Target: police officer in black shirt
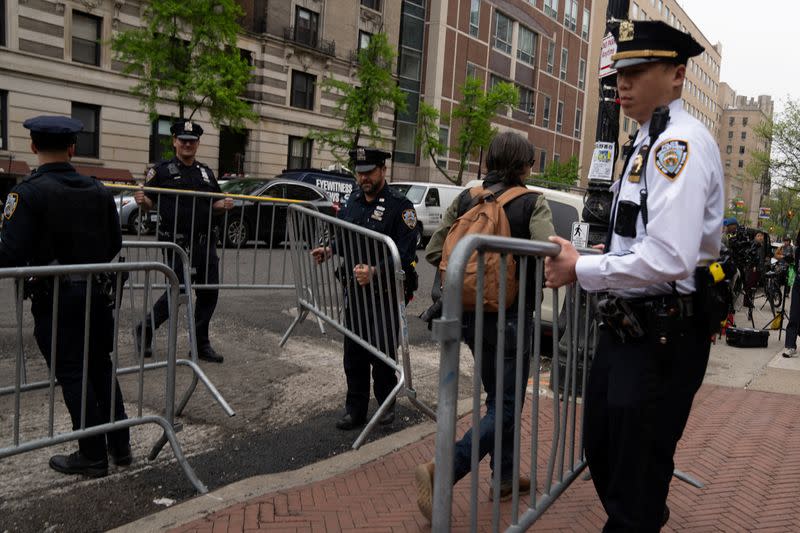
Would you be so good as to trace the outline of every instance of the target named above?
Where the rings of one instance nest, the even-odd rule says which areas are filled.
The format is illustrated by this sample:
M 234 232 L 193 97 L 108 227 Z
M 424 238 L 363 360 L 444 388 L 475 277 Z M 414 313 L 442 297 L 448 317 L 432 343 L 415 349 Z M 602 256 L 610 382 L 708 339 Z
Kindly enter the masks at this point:
M 233 207 L 233 199 L 226 198 L 213 201 L 206 198 L 152 193 L 139 190 L 134 196 L 136 202 L 147 212 L 158 202 L 159 220 L 158 240 L 177 243 L 189 252 L 198 284 L 219 284 L 219 262 L 216 250 L 216 236 L 213 225 L 209 235 L 209 225 L 211 214 L 229 210 Z M 172 159 L 158 163 L 148 172 L 146 186 L 216 193 L 222 192 L 211 169 L 206 165 L 197 161 L 195 157 L 203 130 L 201 126 L 190 121 L 183 120 L 171 125 L 172 140 L 176 155 Z M 209 338 L 209 325 L 218 300 L 218 289 L 196 289 L 195 322 L 197 339 L 198 357 L 207 361 L 221 363 L 225 359 L 212 348 Z M 144 354 L 148 357 L 152 355 L 151 343 L 152 339 L 151 319 L 148 315 L 144 328 L 140 323 L 133 329 L 138 352 L 141 348 L 142 329 L 144 329 L 145 343 Z M 168 295 L 166 291 L 153 306 L 152 321 L 156 330 L 168 317 Z M 179 279 L 183 284 L 183 265 L 178 257 L 168 253 L 169 261 Z
M 120 222 L 112 193 L 94 178 L 79 174 L 69 162 L 75 152 L 76 134 L 84 128 L 78 120 L 59 116 L 40 116 L 26 120 L 22 125 L 31 131 L 31 149 L 39 158 L 39 168 L 13 189 L 6 201 L 0 238 L 0 267 L 104 263 L 112 261 L 121 248 Z M 100 276 L 92 281 L 86 396 L 85 427 L 92 427 L 110 422 L 112 386 L 114 382 L 114 420 L 127 419 L 119 383 L 112 379 L 112 365 L 109 355 L 113 346 L 113 300 L 102 290 Z M 75 430 L 81 428 L 81 414 L 85 313 L 87 286 L 84 276 L 62 276 L 59 288 L 55 374 L 60 386 Z M 128 466 L 132 461 L 128 428 L 101 435 L 79 439 L 79 450 L 69 455 L 56 455 L 50 458 L 50 467 L 62 473 L 101 477 L 108 473 L 108 451 L 114 464 Z M 53 317 L 53 285 L 50 279 L 26 284 L 31 296 L 35 340 L 50 367 Z
M 345 206 L 337 215 L 340 219 L 389 236 L 397 246 L 406 280 L 405 291 L 407 300 L 416 287 L 415 256 L 417 237 L 417 218 L 413 205 L 405 196 L 385 184 L 386 160 L 391 157 L 390 153 L 379 149 L 359 147 L 349 153 L 357 174 L 359 188 L 351 194 Z M 315 248 L 311 253 L 319 263 L 336 253 L 345 259 L 339 277 L 345 288 L 345 298 L 347 327 L 362 337 L 371 339 L 381 351 L 396 360 L 395 341 L 398 337 L 399 325 L 394 279 L 381 295 L 377 294 L 381 286 L 377 278 L 383 258 L 375 257 L 371 246 L 359 245 L 359 239 L 343 239 L 342 243 L 332 242 L 331 246 Z M 364 425 L 367 419 L 371 365 L 376 399 L 381 405 L 397 384 L 396 371 L 345 335 L 344 344 L 344 368 L 347 380 L 346 413 L 336 424 L 337 429 L 350 430 Z M 393 405 L 378 422 L 383 425 L 391 424 L 396 416 Z M 367 316 L 368 309 L 356 309 L 364 302 L 382 307 L 375 316 Z M 364 290 L 373 290 L 374 296 L 364 296 Z M 390 272 L 394 270 L 391 265 L 386 265 Z

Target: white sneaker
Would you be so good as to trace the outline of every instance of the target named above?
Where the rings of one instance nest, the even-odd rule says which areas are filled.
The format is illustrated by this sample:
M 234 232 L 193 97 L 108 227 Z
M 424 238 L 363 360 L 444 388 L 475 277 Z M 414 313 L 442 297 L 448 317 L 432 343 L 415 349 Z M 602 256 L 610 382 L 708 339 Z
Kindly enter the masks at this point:
M 797 352 L 796 348 L 785 348 L 782 354 L 783 358 L 791 358 L 796 356 Z

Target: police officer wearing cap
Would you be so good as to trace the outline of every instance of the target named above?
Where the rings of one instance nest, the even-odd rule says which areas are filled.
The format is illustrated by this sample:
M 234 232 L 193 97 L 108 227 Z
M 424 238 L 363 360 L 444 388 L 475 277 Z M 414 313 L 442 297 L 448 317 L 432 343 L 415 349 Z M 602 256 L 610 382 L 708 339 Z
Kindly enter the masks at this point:
M 603 531 L 658 531 L 670 516 L 666 501 L 674 466 L 673 455 L 686 424 L 694 396 L 703 381 L 709 355 L 711 333 L 726 309 L 715 306 L 709 295 L 716 291 L 709 267 L 720 252 L 720 222 L 723 212 L 723 175 L 717 143 L 704 125 L 684 111 L 681 99 L 687 60 L 705 50 L 691 36 L 659 21 L 622 21 L 616 30 L 618 49 L 613 58 L 620 101 L 625 114 L 641 124 L 620 180 L 613 184 L 614 200 L 609 236 L 604 255 L 580 256 L 568 241 L 553 236 L 550 240 L 561 245 L 560 255 L 546 260 L 545 273 L 548 287 L 558 287 L 576 281 L 587 291 L 607 291 L 598 305 L 603 324 L 587 387 L 585 410 L 585 451 L 595 488 L 609 517 Z
M 39 167 L 11 191 L 5 204 L 0 235 L 0 267 L 82 264 L 111 262 L 121 248 L 120 222 L 112 193 L 95 178 L 78 174 L 70 162 L 75 152 L 76 134 L 84 128 L 78 120 L 59 116 L 39 116 L 25 121 L 22 126 L 30 130 L 32 152 L 38 156 Z M 55 373 L 75 430 L 81 427 L 82 412 L 84 332 L 87 285 L 85 276 L 61 276 L 59 284 L 59 304 L 57 317 L 53 317 L 53 284 L 51 279 L 26 282 L 26 291 L 31 297 L 35 340 L 50 367 L 53 321 L 57 319 L 55 355 Z M 112 413 L 112 382 L 114 393 L 113 420 L 127 419 L 120 385 L 112 375 L 112 364 L 109 355 L 113 345 L 113 300 L 102 288 L 101 275 L 92 280 L 86 391 L 85 426 L 90 427 L 108 423 Z M 79 439 L 79 450 L 69 455 L 56 455 L 50 458 L 49 466 L 62 473 L 101 477 L 108 473 L 108 453 L 113 464 L 126 466 L 132 462 L 128 428 L 108 433 Z
M 157 202 L 160 220 L 158 224 L 158 239 L 164 241 L 175 242 L 188 250 L 198 284 L 219 284 L 219 262 L 216 249 L 216 236 L 213 230 L 209 236 L 208 228 L 211 215 L 230 210 L 233 206 L 232 198 L 210 199 L 150 192 L 139 190 L 134 195 L 135 201 L 146 211 L 152 209 Z M 181 120 L 171 125 L 172 141 L 176 157 L 157 164 L 147 173 L 146 186 L 181 190 L 222 193 L 212 170 L 207 165 L 198 162 L 195 158 L 203 128 L 190 120 Z M 196 289 L 195 324 L 199 358 L 211 362 L 222 363 L 224 359 L 211 345 L 209 337 L 209 325 L 218 300 L 218 289 Z M 166 291 L 154 305 L 152 315 L 147 317 L 144 325 L 140 324 L 133 329 L 138 352 L 141 348 L 142 336 L 145 342 L 144 352 L 147 357 L 152 355 L 152 338 L 151 321 L 156 330 L 168 317 L 168 295 Z M 183 268 L 180 259 L 169 254 L 169 260 L 181 283 L 183 283 Z
M 416 287 L 416 267 L 417 219 L 413 204 L 403 195 L 386 184 L 386 159 L 392 157 L 390 153 L 379 149 L 359 147 L 348 152 L 355 167 L 359 188 L 351 194 L 345 206 L 337 215 L 340 219 L 389 236 L 396 244 L 400 255 L 401 267 L 406 275 L 405 290 L 407 301 Z M 366 245 L 360 249 L 347 238 L 342 243 L 332 242 L 330 246 L 315 248 L 311 253 L 319 263 L 336 253 L 344 258 L 344 265 L 339 274 L 340 280 L 345 287 L 345 305 L 353 311 L 345 311 L 348 328 L 366 339 L 372 339 L 381 351 L 396 360 L 396 347 L 393 341 L 398 339 L 399 324 L 395 289 L 384 287 L 385 294 L 377 295 L 380 287 L 377 277 L 381 259 L 373 256 L 375 252 Z M 366 424 L 370 393 L 370 366 L 374 382 L 374 393 L 379 404 L 383 403 L 397 384 L 395 371 L 346 335 L 344 341 L 344 368 L 347 380 L 346 413 L 336 424 L 337 429 L 350 430 Z M 360 309 L 353 302 L 365 302 L 380 306 L 375 316 L 368 316 L 369 309 Z M 380 419 L 378 424 L 387 425 L 394 421 L 395 410 L 393 405 Z M 364 296 L 364 290 L 376 291 L 375 297 Z

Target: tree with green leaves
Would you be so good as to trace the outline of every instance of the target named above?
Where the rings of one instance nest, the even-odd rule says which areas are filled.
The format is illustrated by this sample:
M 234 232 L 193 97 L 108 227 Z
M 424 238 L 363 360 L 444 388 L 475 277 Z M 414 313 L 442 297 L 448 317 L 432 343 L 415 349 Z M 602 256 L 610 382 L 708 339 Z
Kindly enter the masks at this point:
M 407 106 L 406 95 L 398 86 L 392 74 L 392 66 L 397 54 L 395 49 L 391 46 L 385 33 L 375 33 L 370 39 L 368 46 L 359 51 L 356 75 L 357 85 L 330 77 L 324 78 L 320 83 L 321 90 L 330 92 L 339 96 L 333 112 L 335 117 L 342 120 L 342 127 L 334 130 L 319 130 L 310 132 L 307 138 L 317 141 L 318 152 L 327 147 L 339 163 L 348 161 L 347 152 L 358 146 L 365 134 L 374 142 L 380 143 L 384 140 L 377 119 L 377 114 L 381 106 L 391 105 L 398 112 L 404 112 Z
M 525 183 L 553 189 L 569 191 L 576 183 L 579 179 L 579 164 L 577 156 L 572 155 L 566 162 L 553 161 L 546 166 L 542 174 L 531 176 Z
M 784 187 L 775 187 L 770 193 L 769 197 L 766 204 L 770 209 L 770 219 L 763 224 L 767 227 L 774 227 L 777 236 L 788 234 L 795 235 L 798 228 L 798 222 L 795 212 L 800 209 L 800 196 L 798 192 Z
M 481 149 L 487 149 L 497 130 L 491 124 L 492 118 L 499 112 L 505 112 L 511 106 L 517 106 L 519 99 L 518 89 L 511 83 L 505 82 L 496 83 L 489 91 L 484 91 L 482 80 L 469 77 L 461 88 L 462 97 L 449 116 L 441 114 L 439 110 L 424 102 L 420 102 L 419 117 L 419 127 L 417 141 L 423 152 L 429 156 L 438 171 L 451 182 L 457 185 L 462 185 L 464 171 L 468 170 L 469 162 L 477 158 Z M 447 153 L 448 149 L 456 154 L 459 163 L 457 173 L 453 176 L 440 163 L 441 155 Z M 445 146 L 440 137 L 440 124 L 448 124 L 458 132 L 455 146 Z
M 123 73 L 134 76 L 138 79 L 132 91 L 140 100 L 153 121 L 158 117 L 157 105 L 163 101 L 174 101 L 178 107 L 178 118 L 191 120 L 201 107 L 206 109 L 214 126 L 219 128 L 223 123 L 235 129 L 243 128 L 245 120 L 259 117 L 241 97 L 252 77 L 250 65 L 237 48 L 238 20 L 244 13 L 235 0 L 152 0 L 147 3 L 142 19 L 146 26 L 118 33 L 113 37 L 112 46 L 118 60 L 125 64 Z
M 800 191 L 800 102 L 788 98 L 785 103 L 785 109 L 774 119 L 765 121 L 756 127 L 755 131 L 758 137 L 766 142 L 770 149 L 753 152 L 753 161 L 748 167 L 748 174 L 756 178 L 770 175 L 783 185 L 796 191 Z

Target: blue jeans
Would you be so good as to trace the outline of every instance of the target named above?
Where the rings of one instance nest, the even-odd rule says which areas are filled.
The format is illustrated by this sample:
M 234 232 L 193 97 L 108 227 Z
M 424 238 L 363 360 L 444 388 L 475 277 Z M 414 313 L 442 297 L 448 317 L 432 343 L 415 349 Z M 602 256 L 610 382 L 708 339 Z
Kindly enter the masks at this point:
M 518 316 L 515 312 L 506 315 L 505 326 L 505 346 L 501 359 L 497 355 L 497 313 L 484 313 L 484 331 L 482 343 L 483 351 L 480 371 L 483 387 L 487 394 L 485 415 L 481 418 L 478 429 L 479 443 L 479 462 L 488 452 L 490 456 L 490 465 L 494 473 L 496 460 L 500 460 L 501 480 L 510 481 L 513 475 L 513 466 L 516 366 L 516 349 L 518 333 Z M 455 444 L 454 465 L 454 483 L 468 474 L 471 469 L 471 454 L 473 430 L 471 429 Z M 503 369 L 502 420 L 502 434 L 500 458 L 496 457 L 494 448 L 496 405 L 496 377 L 498 360 L 502 361 Z M 519 409 L 522 409 L 530 366 L 531 332 L 531 321 L 530 314 L 526 313 L 523 336 L 522 378 L 523 390 Z M 474 354 L 475 350 L 475 313 L 464 313 L 462 324 L 462 333 L 464 340 Z

